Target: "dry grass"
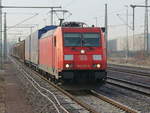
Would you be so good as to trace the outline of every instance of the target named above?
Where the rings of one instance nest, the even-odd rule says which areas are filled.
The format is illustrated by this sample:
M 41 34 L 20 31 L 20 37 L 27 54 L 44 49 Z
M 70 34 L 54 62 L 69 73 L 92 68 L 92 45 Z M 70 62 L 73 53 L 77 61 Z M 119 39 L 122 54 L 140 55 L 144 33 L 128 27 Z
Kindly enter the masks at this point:
M 6 80 L 2 77 L 0 77 L 0 82 L 4 82 Z
M 5 104 L 5 87 L 4 89 L 5 84 L 4 83 L 5 79 L 2 77 L 1 76 L 3 75 L 0 75 L 0 113 L 5 113 L 6 109 Z
M 129 64 L 141 66 L 145 66 L 150 67 L 150 57 L 131 57 L 133 58 L 128 58 L 128 60 L 127 60 L 124 58 L 109 58 L 108 61 L 109 62 L 120 64 Z

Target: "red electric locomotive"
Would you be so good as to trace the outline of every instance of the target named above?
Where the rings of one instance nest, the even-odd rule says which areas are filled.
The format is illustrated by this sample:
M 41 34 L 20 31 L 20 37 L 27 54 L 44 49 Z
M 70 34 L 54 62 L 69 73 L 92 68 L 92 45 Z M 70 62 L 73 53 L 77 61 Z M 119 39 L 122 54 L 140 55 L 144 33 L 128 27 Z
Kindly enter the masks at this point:
M 106 57 L 106 50 L 105 43 L 104 34 L 101 28 L 95 27 L 84 27 L 84 23 L 72 22 L 64 22 L 62 26 L 55 28 L 57 29 L 50 30 L 42 36 L 39 40 L 39 64 L 38 66 L 40 70 L 42 70 L 47 73 L 47 77 L 50 77 L 56 80 L 60 80 L 70 82 L 85 83 L 104 83 L 106 79 L 107 75 L 106 70 L 107 66 Z

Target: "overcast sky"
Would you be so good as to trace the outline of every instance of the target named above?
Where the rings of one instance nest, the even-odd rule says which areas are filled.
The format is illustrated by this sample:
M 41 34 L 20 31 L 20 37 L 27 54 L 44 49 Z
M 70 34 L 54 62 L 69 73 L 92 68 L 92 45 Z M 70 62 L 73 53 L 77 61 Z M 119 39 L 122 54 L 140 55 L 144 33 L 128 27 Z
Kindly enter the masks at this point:
M 11 5 L 12 6 L 62 6 L 63 9 L 69 10 L 69 12 L 73 14 L 72 15 L 66 14 L 66 20 L 69 21 L 82 21 L 90 25 L 91 26 L 92 24 L 96 24 L 96 18 L 97 16 L 98 26 L 104 26 L 104 15 L 105 13 L 104 6 L 107 2 L 108 6 L 109 27 L 109 38 L 113 38 L 121 36 L 124 37 L 126 34 L 126 26 L 124 25 L 126 20 L 126 7 L 124 6 L 128 5 L 129 7 L 129 25 L 132 25 L 132 8 L 129 6 L 132 4 L 144 4 L 144 0 L 3 0 L 2 3 L 5 6 Z M 33 30 L 37 30 L 36 29 L 44 26 L 45 24 L 48 25 L 50 24 L 50 15 L 48 12 L 51 10 L 47 9 L 4 9 L 3 11 L 8 13 L 7 18 L 8 22 L 8 26 L 12 26 L 26 19 L 36 14 L 34 13 L 39 13 L 39 15 L 21 24 L 30 24 L 28 25 L 34 24 L 38 24 L 38 26 L 35 26 Z M 144 8 L 136 8 L 136 21 L 135 23 L 137 27 L 136 28 L 136 34 L 141 33 L 143 32 L 144 18 Z M 30 31 L 29 27 L 28 29 L 10 29 L 9 32 L 12 33 L 20 32 L 24 35 L 28 35 Z M 55 22 L 56 24 L 59 16 L 60 18 L 60 14 L 57 14 L 57 17 L 55 14 Z M 129 33 L 132 34 L 132 32 L 129 28 Z M 118 13 L 120 16 L 119 18 L 117 15 Z

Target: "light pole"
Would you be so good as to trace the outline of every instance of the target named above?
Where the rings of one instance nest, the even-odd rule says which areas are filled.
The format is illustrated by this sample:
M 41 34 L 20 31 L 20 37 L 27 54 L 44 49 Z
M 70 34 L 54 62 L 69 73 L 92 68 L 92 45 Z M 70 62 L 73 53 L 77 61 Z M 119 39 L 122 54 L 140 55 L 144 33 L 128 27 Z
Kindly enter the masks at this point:
M 148 7 L 145 7 L 145 21 L 144 25 L 145 23 L 144 28 L 144 41 L 145 45 L 144 43 L 145 47 L 145 50 L 148 54 L 149 52 L 149 48 L 148 44 L 149 46 L 148 40 L 149 42 L 148 37 Z M 145 6 L 148 6 L 148 0 L 145 0 Z
M 134 50 L 134 43 L 135 31 L 135 7 L 133 7 L 133 30 L 132 28 L 133 32 L 133 52 Z
M 106 44 L 106 57 L 108 57 L 108 17 L 107 8 L 107 4 L 105 4 L 105 35 L 104 33 Z
M 98 24 L 98 18 L 97 17 L 93 18 L 95 19 L 95 25 L 97 28 Z
M 126 60 L 126 64 L 128 62 L 129 52 L 129 40 L 128 42 L 129 34 L 129 29 L 132 30 L 134 29 L 130 26 L 129 25 L 128 23 L 129 17 L 128 7 L 129 8 L 127 5 L 124 7 L 128 8 L 126 10 L 126 20 L 125 20 L 122 18 L 121 18 L 120 14 L 117 14 L 118 18 L 126 25 L 126 43 L 125 47 L 126 45 L 126 49 L 125 52 L 126 50 L 125 56 Z
M 6 11 L 4 14 L 4 60 L 7 61 L 7 24 L 6 15 Z
M 128 6 L 124 6 L 127 8 L 126 11 L 126 64 L 128 62 L 129 52 L 128 37 Z
M 2 70 L 3 66 L 3 59 L 1 58 L 3 58 L 2 45 L 2 10 L 1 5 L 2 7 L 2 1 L 0 0 L 0 70 Z
M 51 10 L 51 25 L 53 25 L 53 7 Z

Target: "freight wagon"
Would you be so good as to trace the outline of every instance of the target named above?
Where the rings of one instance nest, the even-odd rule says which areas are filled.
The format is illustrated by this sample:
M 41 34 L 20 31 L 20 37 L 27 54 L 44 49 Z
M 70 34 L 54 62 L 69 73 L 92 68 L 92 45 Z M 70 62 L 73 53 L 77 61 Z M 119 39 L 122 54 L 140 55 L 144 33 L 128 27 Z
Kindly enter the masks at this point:
M 24 62 L 25 60 L 25 41 L 23 41 L 25 40 L 21 41 L 18 43 L 14 45 L 13 46 L 12 51 L 11 49 L 11 54 L 15 57 Z
M 36 68 L 38 67 L 38 63 L 39 59 L 38 60 L 39 54 L 38 55 L 39 47 L 39 40 L 42 35 L 43 34 L 47 32 L 49 30 L 54 29 L 58 26 L 47 26 L 35 32 L 28 36 L 25 40 L 25 63 L 35 68 Z

